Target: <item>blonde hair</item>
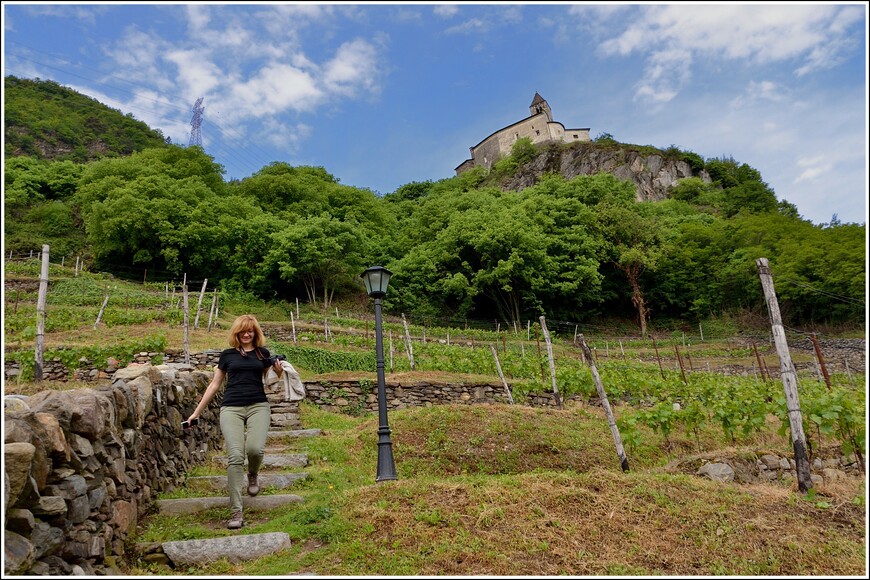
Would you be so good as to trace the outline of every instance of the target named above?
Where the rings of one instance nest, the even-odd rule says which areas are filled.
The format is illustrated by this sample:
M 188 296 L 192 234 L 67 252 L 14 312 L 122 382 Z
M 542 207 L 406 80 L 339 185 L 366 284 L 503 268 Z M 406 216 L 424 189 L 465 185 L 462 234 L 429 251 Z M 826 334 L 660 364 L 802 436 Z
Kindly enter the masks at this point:
M 240 315 L 233 323 L 229 332 L 229 345 L 237 349 L 241 347 L 241 342 L 238 336 L 243 332 L 250 330 L 254 330 L 254 337 L 252 343 L 259 355 L 259 347 L 263 346 L 265 342 L 265 336 L 256 318 L 252 315 Z

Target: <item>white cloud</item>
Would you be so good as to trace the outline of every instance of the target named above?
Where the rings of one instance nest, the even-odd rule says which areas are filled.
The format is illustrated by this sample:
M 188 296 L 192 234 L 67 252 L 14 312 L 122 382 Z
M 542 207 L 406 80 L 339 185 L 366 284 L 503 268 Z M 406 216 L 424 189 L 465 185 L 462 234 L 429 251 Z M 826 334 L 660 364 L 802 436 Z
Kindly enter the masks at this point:
M 160 71 L 158 63 L 160 53 L 169 48 L 169 44 L 158 36 L 143 32 L 134 27 L 130 27 L 124 31 L 123 37 L 110 47 L 104 49 L 104 53 L 113 59 L 116 71 L 135 79 L 152 79 L 156 76 L 160 76 Z
M 523 15 L 522 8 L 518 6 L 510 6 L 505 9 L 501 14 L 501 18 L 502 22 L 512 25 L 517 24 L 523 21 Z
M 445 30 L 445 34 L 473 34 L 488 30 L 489 28 L 488 23 L 481 19 L 477 18 L 473 18 L 451 27 Z
M 796 164 L 799 169 L 802 169 L 801 173 L 794 179 L 793 184 L 797 184 L 806 181 L 814 181 L 819 177 L 828 173 L 833 169 L 833 163 L 829 162 L 824 156 L 819 155 L 809 158 L 799 158 Z
M 644 73 L 644 77 L 638 84 L 634 99 L 650 101 L 654 103 L 663 103 L 671 100 L 676 96 L 680 88 L 686 84 L 690 75 L 689 70 L 692 59 L 691 54 L 683 50 L 675 49 L 674 50 L 660 51 L 651 56 Z
M 206 28 L 210 21 L 210 7 L 202 4 L 190 4 L 186 6 L 186 12 L 188 19 L 188 27 L 193 36 L 197 36 L 202 31 Z
M 284 151 L 291 153 L 299 152 L 301 142 L 308 138 L 312 132 L 312 128 L 308 125 L 301 123 L 291 126 L 271 119 L 264 124 L 262 135 L 265 141 L 269 144 Z
M 310 74 L 285 64 L 277 64 L 264 67 L 254 76 L 245 82 L 233 83 L 227 96 L 227 104 L 223 107 L 237 118 L 252 117 L 260 117 L 277 114 L 288 110 L 303 111 L 310 111 L 323 101 L 324 95 L 317 87 L 316 81 Z
M 223 84 L 224 75 L 220 68 L 197 51 L 191 50 L 175 50 L 165 53 L 164 58 L 175 65 L 179 71 L 178 80 L 182 86 L 185 94 L 189 97 L 196 95 L 195 99 L 210 92 Z
M 759 101 L 780 102 L 784 101 L 786 97 L 785 90 L 775 82 L 766 80 L 760 81 L 751 81 L 742 94 L 734 98 L 729 104 L 731 108 L 738 108 L 746 106 Z
M 379 80 L 380 74 L 378 60 L 378 52 L 375 46 L 363 39 L 356 39 L 350 42 L 342 44 L 337 51 L 335 57 L 324 65 L 323 85 L 329 92 L 348 97 L 356 97 L 360 88 L 371 93 L 376 93 L 380 91 Z
M 298 31 L 315 23 L 321 26 L 325 26 L 334 13 L 333 7 L 314 3 L 305 3 L 303 4 L 288 4 L 272 5 L 258 13 L 253 19 L 262 24 L 270 37 L 283 37 L 287 41 L 298 42 Z
M 605 56 L 627 56 L 634 53 L 648 54 L 644 80 L 637 85 L 637 97 L 662 101 L 682 89 L 689 79 L 691 71 L 686 62 L 668 56 L 681 52 L 697 63 L 719 60 L 743 60 L 756 65 L 794 61 L 801 62 L 794 70 L 796 76 L 837 65 L 843 54 L 857 46 L 853 40 L 842 37 L 844 29 L 861 18 L 860 8 L 831 5 L 737 5 L 667 5 L 642 7 L 623 29 L 599 44 L 599 52 Z M 580 18 L 579 26 L 591 28 L 600 33 L 605 22 L 611 26 L 618 26 L 626 19 L 623 11 L 578 9 L 568 11 Z
M 90 25 L 96 24 L 96 17 L 104 13 L 110 8 L 107 6 L 86 6 L 47 4 L 42 5 L 35 4 L 22 7 L 30 16 L 37 17 L 42 17 L 73 18 Z
M 455 16 L 459 12 L 459 8 L 457 5 L 449 4 L 435 6 L 433 12 L 438 16 L 444 18 L 449 18 Z
M 320 62 L 303 52 L 298 42 L 298 30 L 314 23 L 325 26 L 334 12 L 331 6 L 307 5 L 275 5 L 240 20 L 237 10 L 223 6 L 187 6 L 186 11 L 187 36 L 179 41 L 167 41 L 155 33 L 146 33 L 132 26 L 106 52 L 113 60 L 118 71 L 124 71 L 131 78 L 164 89 L 169 95 L 182 93 L 187 108 L 197 97 L 204 96 L 208 120 L 218 120 L 227 131 L 245 131 L 242 123 L 254 119 L 262 119 L 261 138 L 285 144 L 307 138 L 312 128 L 301 123 L 294 126 L 278 122 L 274 117 L 288 112 L 309 113 L 335 99 L 358 98 L 366 94 L 378 94 L 383 73 L 379 48 L 386 39 L 378 36 L 371 42 L 361 38 L 342 44 L 330 59 Z M 135 99 L 117 108 L 139 110 L 144 105 Z M 157 127 L 167 126 L 158 118 L 148 124 Z M 179 118 L 178 111 L 167 111 L 167 118 Z M 174 132 L 170 135 L 175 143 L 180 140 Z M 187 110 L 183 117 L 189 119 Z
M 116 42 L 103 48 L 103 52 L 111 59 L 111 69 L 106 80 L 108 84 L 117 85 L 116 79 L 122 79 L 136 86 L 151 86 L 171 94 L 177 94 L 180 83 L 178 78 L 176 66 L 168 67 L 163 55 L 168 51 L 173 51 L 171 44 L 156 35 L 144 32 L 134 27 L 128 27 Z

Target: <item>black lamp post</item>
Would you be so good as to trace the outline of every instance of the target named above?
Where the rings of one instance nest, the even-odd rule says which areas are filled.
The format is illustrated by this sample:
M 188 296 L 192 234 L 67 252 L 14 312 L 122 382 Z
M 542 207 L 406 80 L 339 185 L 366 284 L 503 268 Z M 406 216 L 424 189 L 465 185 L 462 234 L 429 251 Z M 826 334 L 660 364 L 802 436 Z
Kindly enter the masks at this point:
M 377 482 L 388 480 L 396 480 L 397 476 L 395 468 L 387 416 L 387 405 L 386 400 L 382 321 L 381 308 L 381 300 L 385 295 L 392 272 L 381 266 L 375 266 L 368 269 L 361 274 L 365 284 L 368 295 L 374 299 L 377 368 L 379 420 L 378 441 Z

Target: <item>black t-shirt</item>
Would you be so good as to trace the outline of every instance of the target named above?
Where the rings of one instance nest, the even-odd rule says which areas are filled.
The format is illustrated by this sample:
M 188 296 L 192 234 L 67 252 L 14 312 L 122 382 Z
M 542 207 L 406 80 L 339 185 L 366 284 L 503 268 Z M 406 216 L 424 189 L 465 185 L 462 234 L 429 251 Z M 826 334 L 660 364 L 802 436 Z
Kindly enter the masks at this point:
M 267 401 L 263 380 L 263 373 L 270 365 L 270 352 L 265 348 L 259 347 L 264 360 L 258 359 L 256 350 L 251 350 L 244 358 L 235 347 L 222 350 L 217 367 L 227 373 L 227 384 L 221 406 L 244 406 Z

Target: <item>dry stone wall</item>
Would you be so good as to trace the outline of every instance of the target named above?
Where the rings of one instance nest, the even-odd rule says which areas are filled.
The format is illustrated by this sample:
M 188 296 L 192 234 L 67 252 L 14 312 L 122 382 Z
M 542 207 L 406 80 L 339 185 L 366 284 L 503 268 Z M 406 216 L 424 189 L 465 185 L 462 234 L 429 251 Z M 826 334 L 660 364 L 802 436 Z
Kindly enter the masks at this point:
M 4 396 L 4 570 L 5 574 L 66 575 L 117 574 L 124 565 L 138 519 L 150 508 L 157 494 L 178 487 L 187 471 L 203 461 L 208 451 L 223 445 L 217 418 L 220 395 L 203 414 L 202 426 L 183 434 L 180 424 L 193 410 L 212 376 L 187 365 L 134 365 L 115 371 L 111 384 L 68 391 L 47 390 L 28 397 L 15 395 Z

